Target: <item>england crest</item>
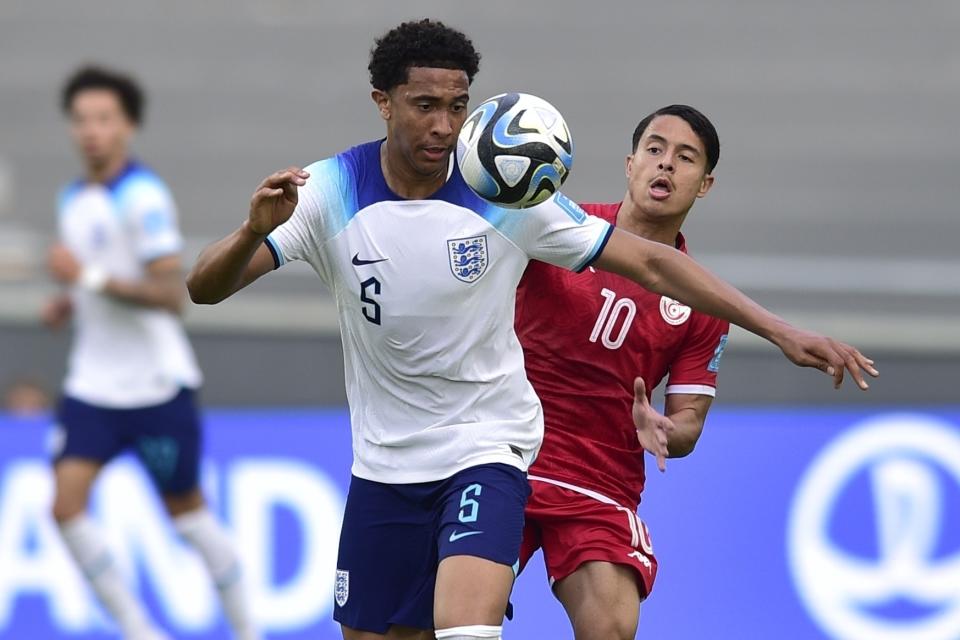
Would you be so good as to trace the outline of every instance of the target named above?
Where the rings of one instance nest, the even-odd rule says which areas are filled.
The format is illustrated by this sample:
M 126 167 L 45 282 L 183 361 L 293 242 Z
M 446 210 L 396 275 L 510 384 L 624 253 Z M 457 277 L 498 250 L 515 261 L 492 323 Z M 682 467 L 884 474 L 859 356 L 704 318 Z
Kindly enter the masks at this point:
M 335 592 L 335 601 L 338 606 L 343 607 L 347 603 L 349 595 L 349 571 L 339 570 L 336 571 Z
M 479 279 L 485 272 L 489 262 L 488 257 L 487 239 L 485 235 L 466 238 L 447 240 L 449 262 L 453 275 L 458 279 L 467 283 L 472 283 Z

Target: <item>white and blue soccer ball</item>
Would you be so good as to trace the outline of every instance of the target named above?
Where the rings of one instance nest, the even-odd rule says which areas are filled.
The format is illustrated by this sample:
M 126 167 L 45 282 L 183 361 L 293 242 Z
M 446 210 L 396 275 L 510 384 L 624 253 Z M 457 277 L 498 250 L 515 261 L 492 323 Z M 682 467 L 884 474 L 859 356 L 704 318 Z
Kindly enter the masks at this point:
M 557 191 L 569 175 L 573 158 L 573 141 L 563 117 L 549 102 L 532 95 L 521 93 L 505 93 L 491 98 L 479 105 L 467 118 L 459 134 L 457 148 L 457 161 L 464 180 L 479 196 L 502 207 L 524 209 L 541 203 Z

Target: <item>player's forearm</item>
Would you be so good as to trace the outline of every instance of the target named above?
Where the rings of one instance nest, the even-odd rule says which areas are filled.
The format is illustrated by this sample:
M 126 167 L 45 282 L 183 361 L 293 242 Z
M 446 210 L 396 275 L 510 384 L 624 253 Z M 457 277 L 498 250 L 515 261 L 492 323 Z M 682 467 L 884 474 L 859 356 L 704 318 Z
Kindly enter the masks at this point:
M 668 457 L 673 458 L 684 457 L 692 453 L 702 433 L 703 421 L 694 409 L 686 408 L 669 414 L 667 417 L 672 421 L 676 428 L 668 434 Z
M 151 308 L 165 309 L 174 313 L 178 314 L 182 311 L 184 300 L 184 290 L 179 272 L 157 276 L 153 276 L 141 281 L 128 281 L 111 278 L 106 281 L 103 291 L 104 294 L 126 303 Z
M 731 285 L 713 274 L 679 251 L 662 244 L 643 240 L 626 232 L 616 230 L 596 263 L 597 267 L 614 272 L 634 280 L 649 290 L 678 300 L 698 311 L 728 321 L 777 344 L 784 329 L 789 326 L 786 322 L 768 311 Z
M 187 277 L 186 282 L 191 300 L 198 304 L 215 304 L 227 298 L 247 284 L 244 280 L 244 275 L 254 255 L 262 245 L 265 237 L 250 230 L 245 221 L 242 226 L 234 232 L 221 240 L 212 244 L 203 250 Z

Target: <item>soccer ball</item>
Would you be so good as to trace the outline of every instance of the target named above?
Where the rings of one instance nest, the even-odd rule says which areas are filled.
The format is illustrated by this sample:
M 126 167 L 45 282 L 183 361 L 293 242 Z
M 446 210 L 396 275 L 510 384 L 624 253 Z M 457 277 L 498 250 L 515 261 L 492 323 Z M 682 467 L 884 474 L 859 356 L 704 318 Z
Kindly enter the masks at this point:
M 505 93 L 488 99 L 477 107 L 466 120 L 459 134 L 457 148 L 457 161 L 464 180 L 480 197 L 506 208 L 526 208 L 541 203 L 557 191 L 569 174 L 573 158 L 573 143 L 568 127 L 559 112 L 545 100 L 532 95 L 520 93 Z

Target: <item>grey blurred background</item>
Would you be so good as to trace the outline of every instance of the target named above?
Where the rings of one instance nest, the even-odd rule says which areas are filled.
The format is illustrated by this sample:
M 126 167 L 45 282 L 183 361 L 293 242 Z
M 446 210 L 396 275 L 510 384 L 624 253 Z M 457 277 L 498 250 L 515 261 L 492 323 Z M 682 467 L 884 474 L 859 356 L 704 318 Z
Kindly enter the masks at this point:
M 617 201 L 624 192 L 623 164 L 633 129 L 643 115 L 667 103 L 686 102 L 703 110 L 718 126 L 722 147 L 716 186 L 694 209 L 686 228 L 692 254 L 788 320 L 856 344 L 877 359 L 884 375 L 866 395 L 850 387 L 835 393 L 823 375 L 791 368 L 773 347 L 739 331 L 734 335 L 722 367 L 720 401 L 730 403 L 957 403 L 960 377 L 960 178 L 960 4 L 953 0 L 907 3 L 890 0 L 863 1 L 611 2 L 488 1 L 483 3 L 262 1 L 0 1 L 0 386 L 27 375 L 55 390 L 63 371 L 67 336 L 49 334 L 36 325 L 40 304 L 53 290 L 42 271 L 45 248 L 54 236 L 56 192 L 79 172 L 58 107 L 60 84 L 79 63 L 98 62 L 135 73 L 148 90 L 147 124 L 136 145 L 137 154 L 160 173 L 175 191 L 191 262 L 203 244 L 229 232 L 244 218 L 250 193 L 265 174 L 290 164 L 305 164 L 383 134 L 370 98 L 365 64 L 372 39 L 403 19 L 434 16 L 468 32 L 484 57 L 473 89 L 474 103 L 499 91 L 520 90 L 545 97 L 563 111 L 576 141 L 575 169 L 564 191 L 582 201 Z M 212 405 L 339 404 L 345 402 L 336 316 L 329 297 L 310 270 L 296 266 L 271 275 L 237 298 L 214 308 L 190 308 L 186 318 L 207 377 L 205 397 Z

